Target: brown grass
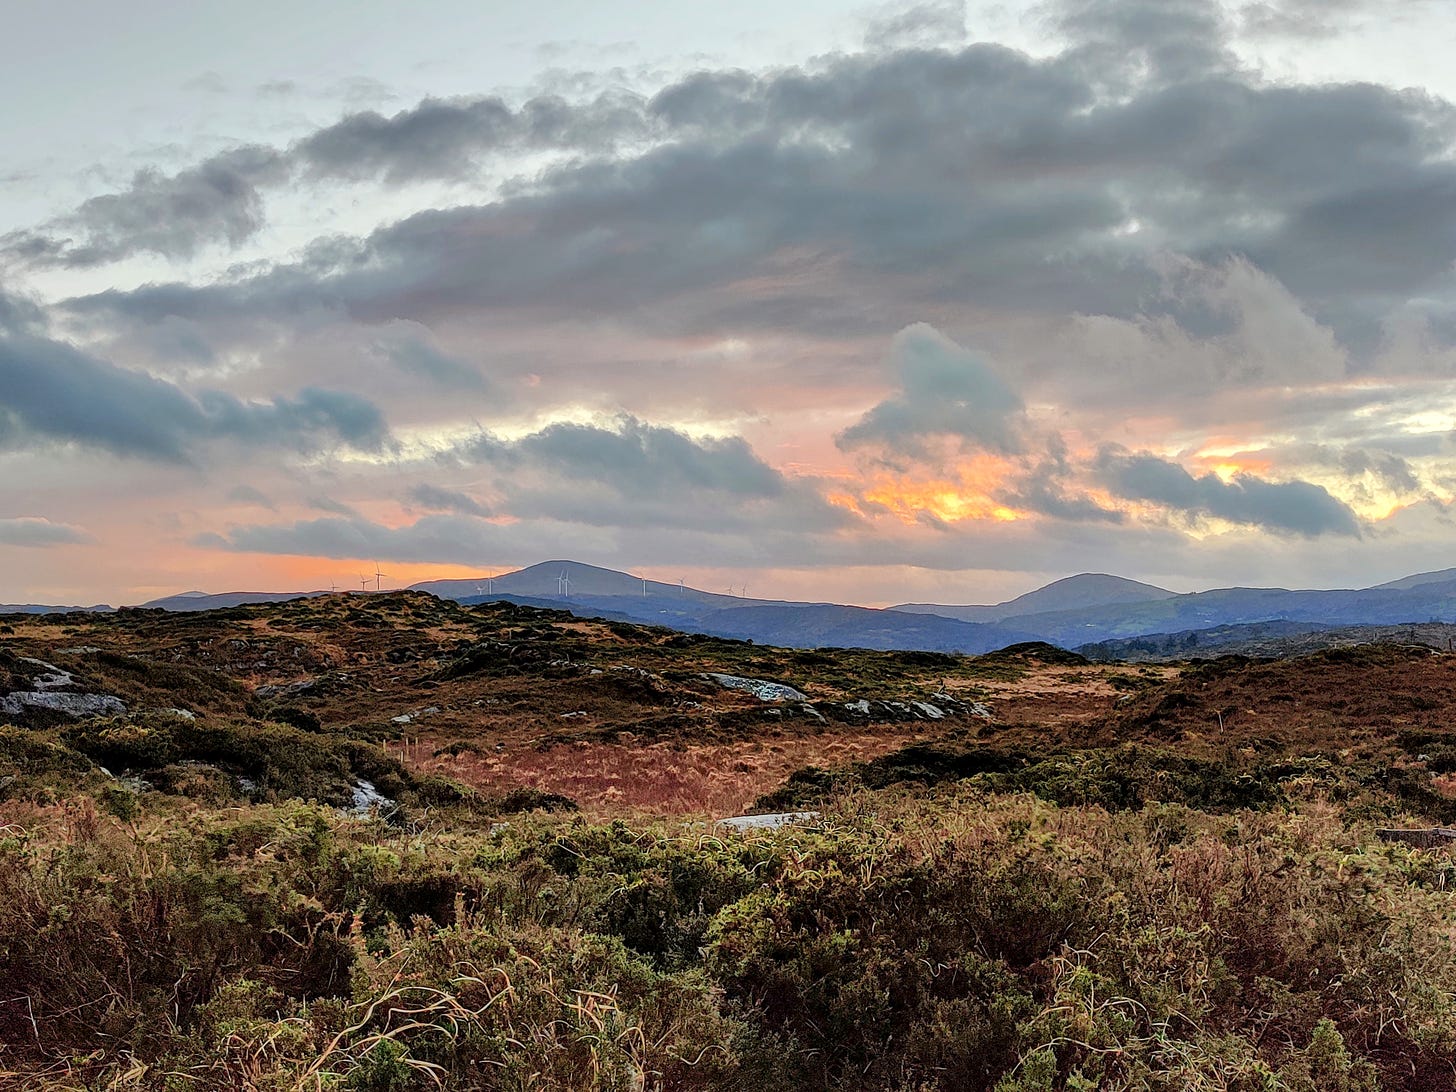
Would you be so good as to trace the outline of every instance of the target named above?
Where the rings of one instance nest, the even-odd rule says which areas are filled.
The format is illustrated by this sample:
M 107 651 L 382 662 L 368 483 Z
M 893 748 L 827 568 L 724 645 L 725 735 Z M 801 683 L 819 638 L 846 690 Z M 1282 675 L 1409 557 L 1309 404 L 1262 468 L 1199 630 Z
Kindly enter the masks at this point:
M 436 740 L 421 738 L 389 746 L 389 752 L 417 772 L 445 775 L 480 790 L 493 793 L 528 787 L 573 798 L 588 816 L 723 816 L 740 813 L 761 795 L 779 786 L 793 771 L 809 764 L 834 767 L 874 758 L 936 734 L 935 728 L 911 723 L 863 732 L 848 732 L 692 746 L 577 743 L 543 749 L 525 748 L 485 754 L 434 755 Z

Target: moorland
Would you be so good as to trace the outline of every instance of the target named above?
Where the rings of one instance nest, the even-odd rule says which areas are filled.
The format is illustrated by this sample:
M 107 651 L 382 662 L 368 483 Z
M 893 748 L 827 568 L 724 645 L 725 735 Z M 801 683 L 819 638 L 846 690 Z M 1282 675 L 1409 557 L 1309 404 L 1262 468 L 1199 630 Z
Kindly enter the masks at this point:
M 1448 1089 L 1456 1086 L 1456 876 L 1448 850 L 1385 840 L 1381 829 L 1456 824 L 1456 656 L 1393 639 L 1275 658 L 1095 662 L 1032 642 L 985 654 L 780 648 L 501 602 L 471 606 L 407 592 L 320 597 L 191 613 L 28 614 L 0 618 L 0 1079 L 12 1088 L 657 1090 Z M 800 814 L 784 827 L 739 831 L 715 821 L 745 811 Z

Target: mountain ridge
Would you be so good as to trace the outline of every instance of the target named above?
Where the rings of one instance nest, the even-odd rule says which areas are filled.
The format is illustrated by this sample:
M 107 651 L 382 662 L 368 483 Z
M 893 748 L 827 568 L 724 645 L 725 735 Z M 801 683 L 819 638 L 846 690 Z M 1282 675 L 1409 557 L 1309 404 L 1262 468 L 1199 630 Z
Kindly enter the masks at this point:
M 1157 600 L 1175 597 L 1179 594 L 1153 585 L 1106 573 L 1082 573 L 1059 579 L 1002 603 L 990 605 L 954 605 L 923 603 L 898 604 L 887 609 L 912 613 L 938 614 L 967 621 L 1000 621 L 1006 618 L 1058 610 Z
M 1317 626 L 1352 626 L 1456 621 L 1456 568 L 1421 573 L 1362 589 L 1306 589 L 1231 587 L 1184 594 L 1107 573 L 1084 573 L 1062 578 L 999 604 L 958 606 L 912 602 L 882 609 L 835 603 L 756 599 L 730 590 L 725 594 L 566 559 L 555 559 L 499 574 L 418 582 L 410 588 L 469 605 L 503 600 L 567 610 L 579 616 L 663 626 L 674 630 L 795 647 L 853 647 L 975 653 L 1025 641 L 1043 641 L 1068 648 L 1153 635 L 1180 634 L 1223 627 L 1285 622 Z M 207 593 L 194 590 L 147 601 L 145 608 L 188 612 L 330 595 L 325 591 Z M 111 609 L 29 605 L 0 608 L 0 613 L 46 613 Z

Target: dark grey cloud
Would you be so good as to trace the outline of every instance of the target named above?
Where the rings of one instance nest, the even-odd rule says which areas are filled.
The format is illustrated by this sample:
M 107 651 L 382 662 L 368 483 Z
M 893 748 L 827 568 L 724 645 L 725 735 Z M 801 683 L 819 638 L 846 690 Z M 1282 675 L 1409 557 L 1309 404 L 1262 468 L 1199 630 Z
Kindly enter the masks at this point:
M 222 391 L 206 390 L 192 395 L 173 383 L 108 363 L 63 342 L 22 334 L 0 337 L 0 440 L 10 446 L 50 443 L 72 444 L 125 456 L 177 463 L 193 462 L 202 447 L 216 439 L 256 449 L 316 450 L 340 444 L 366 450 L 379 450 L 389 441 L 388 431 L 380 411 L 369 401 L 350 393 L 310 388 L 266 401 L 244 401 Z
M 426 483 L 421 483 L 411 488 L 407 495 L 409 501 L 419 507 L 433 511 L 452 513 L 460 515 L 483 517 L 490 515 L 489 509 L 473 497 L 461 491 L 447 489 Z
M 1212 472 L 1196 477 L 1178 464 L 1147 453 L 1132 453 L 1110 447 L 1101 452 L 1094 470 L 1113 495 L 1132 500 L 1149 502 L 1193 517 L 1210 517 L 1280 533 L 1291 533 L 1311 537 L 1326 534 L 1360 536 L 1360 522 L 1351 509 L 1320 486 L 1301 481 L 1271 482 L 1251 474 L 1240 474 L 1228 483 Z
M 1155 84 L 1178 82 L 1234 67 L 1234 59 L 1226 44 L 1230 28 L 1225 12 L 1216 0 L 1063 0 L 1053 5 L 1054 23 L 1071 41 L 1072 59 L 1085 66 L 1092 79 L 1149 81 Z
M 608 485 L 623 495 L 647 497 L 696 492 L 746 498 L 778 498 L 790 491 L 784 475 L 761 460 L 741 437 L 695 439 L 679 431 L 623 416 L 610 428 L 596 425 L 561 423 L 509 442 L 484 434 L 460 448 L 457 454 L 469 460 L 511 467 L 530 466 L 570 479 Z
M 830 58 L 809 69 L 698 72 L 663 88 L 649 100 L 510 108 L 494 99 L 428 103 L 391 117 L 358 115 L 307 139 L 288 155 L 341 177 L 355 169 L 386 179 L 410 166 L 446 172 L 508 131 L 574 154 L 482 205 L 423 211 L 357 240 L 330 240 L 305 258 L 208 286 L 156 285 L 74 301 L 73 310 L 149 324 L 171 315 L 248 324 L 328 310 L 368 323 L 504 313 L 542 317 L 648 314 L 667 332 L 714 332 L 755 325 L 838 335 L 868 321 L 897 325 L 966 305 L 1010 313 L 1140 315 L 1159 286 L 1158 256 L 1170 251 L 1213 263 L 1242 254 L 1289 286 L 1314 316 L 1364 348 L 1391 309 L 1426 291 L 1456 314 L 1443 282 L 1456 256 L 1456 116 L 1447 102 L 1367 84 L 1274 85 L 1236 67 L 1221 48 L 1229 31 L 1211 3 L 1072 4 L 1061 23 L 1072 39 L 1064 52 L 1041 59 L 982 42 L 951 50 L 901 49 Z M 737 286 L 767 277 L 781 286 L 770 306 Z M 1112 87 L 1097 57 L 1123 57 Z M 592 150 L 584 132 L 597 132 L 612 150 Z M 1160 298 L 1155 307 L 1176 313 L 1181 301 Z M 859 308 L 834 304 L 855 295 Z
M 1105 507 L 1072 485 L 1078 471 L 1070 459 L 1063 437 L 1054 433 L 1047 440 L 1045 454 L 1024 472 L 1012 475 L 1006 485 L 996 493 L 996 499 L 1006 506 L 1047 516 L 1064 521 L 1120 524 L 1126 519 L 1123 512 Z
M 926 324 L 917 324 L 896 334 L 890 356 L 901 391 L 870 409 L 858 422 L 836 436 L 836 444 L 845 451 L 874 445 L 910 458 L 927 456 L 927 441 L 948 436 L 967 448 L 981 448 L 1007 454 L 1023 450 L 1024 403 L 980 355 L 966 350 Z
M 556 96 L 536 96 L 516 108 L 497 96 L 427 100 L 388 117 L 372 110 L 355 113 L 300 140 L 289 149 L 289 158 L 309 177 L 353 180 L 378 179 L 395 184 L 430 179 L 451 179 L 471 176 L 484 155 L 534 150 L 607 151 L 628 138 L 645 135 L 648 125 L 640 99 L 623 91 L 603 93 L 586 102 L 571 102 Z
M 1369 474 L 1387 489 L 1402 494 L 1417 492 L 1422 489 L 1422 482 L 1408 461 L 1396 453 L 1359 449 L 1349 449 L 1341 454 L 1340 467 L 1346 474 L 1353 477 L 1363 474 Z
M 137 172 L 126 190 L 89 199 L 73 213 L 38 230 L 15 232 L 0 238 L 0 251 L 31 264 L 82 267 L 104 264 L 145 252 L 172 258 L 187 258 L 213 242 L 236 246 L 254 235 L 264 225 L 263 188 L 285 180 L 288 171 L 283 157 L 273 149 L 254 145 L 229 150 L 171 176 L 150 167 Z
M 8 292 L 0 284 L 0 334 L 30 332 L 36 332 L 44 326 L 44 312 L 38 304 L 24 296 Z
M 791 479 L 762 460 L 742 438 L 736 436 L 700 438 L 624 415 L 607 424 L 559 423 L 511 440 L 484 432 L 458 445 L 439 459 L 440 472 L 408 495 L 419 505 L 462 514 L 475 514 L 449 479 L 463 469 L 485 467 L 490 469 L 491 514 L 609 528 L 687 528 L 720 533 L 808 534 L 844 530 L 856 521 L 847 511 L 826 501 L 811 480 Z
M 639 99 L 624 92 L 611 92 L 574 104 L 555 96 L 537 96 L 514 108 L 498 97 L 431 99 L 388 117 L 372 111 L 355 112 L 283 149 L 253 144 L 230 149 L 171 175 L 151 167 L 138 171 L 125 189 L 86 200 L 75 212 L 37 228 L 0 236 L 0 253 L 31 266 L 91 267 L 146 253 L 184 259 L 213 244 L 235 247 L 256 235 L 264 225 L 264 192 L 299 179 L 350 181 L 376 180 L 393 185 L 430 180 L 462 179 L 473 174 L 483 157 L 540 150 L 602 152 L 646 131 L 649 123 Z
M 74 526 L 34 517 L 0 518 L 0 546 L 45 547 L 59 545 L 88 544 L 95 541 L 89 533 Z

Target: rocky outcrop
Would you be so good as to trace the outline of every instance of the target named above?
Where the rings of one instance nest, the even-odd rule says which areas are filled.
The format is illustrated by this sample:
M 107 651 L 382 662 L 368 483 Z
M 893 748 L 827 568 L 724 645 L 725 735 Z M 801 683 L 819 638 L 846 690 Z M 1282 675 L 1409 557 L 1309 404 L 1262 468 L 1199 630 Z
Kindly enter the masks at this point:
M 725 688 L 747 692 L 765 702 L 808 701 L 807 695 L 791 686 L 766 680 L 708 671 L 703 677 Z
M 56 713 L 75 718 L 99 715 L 120 715 L 127 711 L 126 703 L 111 695 L 79 692 L 79 684 L 72 673 L 47 662 L 18 656 L 5 665 L 11 688 L 9 693 L 0 694 L 0 716 L 20 719 L 32 710 Z

